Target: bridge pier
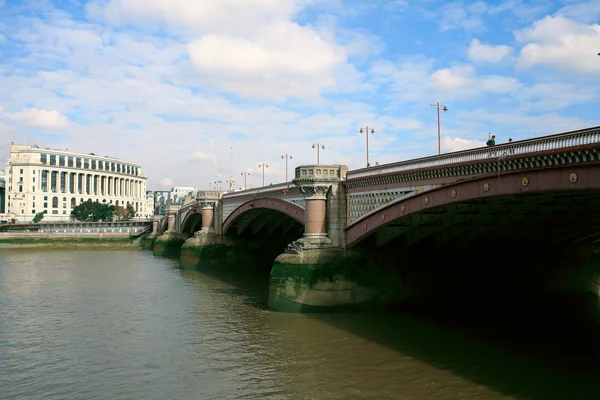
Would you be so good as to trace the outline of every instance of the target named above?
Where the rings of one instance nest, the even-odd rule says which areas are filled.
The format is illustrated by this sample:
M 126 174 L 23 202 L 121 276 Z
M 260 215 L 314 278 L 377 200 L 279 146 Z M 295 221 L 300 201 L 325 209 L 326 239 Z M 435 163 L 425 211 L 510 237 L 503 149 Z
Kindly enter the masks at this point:
M 188 234 L 184 234 L 173 230 L 174 228 L 175 216 L 170 214 L 167 218 L 167 230 L 156 238 L 153 243 L 153 255 L 156 256 L 171 258 L 179 258 L 181 246 L 189 236 Z
M 152 225 L 152 230 L 150 234 L 142 238 L 140 242 L 142 249 L 148 249 L 152 250 L 153 248 L 154 242 L 156 239 L 160 234 L 160 219 L 155 218 Z
M 276 311 L 295 312 L 316 312 L 354 306 L 376 300 L 381 291 L 376 285 L 362 280 L 354 266 L 354 259 L 347 256 L 343 238 L 339 232 L 345 228 L 345 209 L 345 193 L 341 182 L 347 170 L 346 166 L 320 165 L 296 167 L 296 178 L 292 181 L 304 193 L 305 207 L 305 232 L 303 237 L 290 244 L 285 252 L 276 258 L 270 274 L 269 301 L 269 308 Z
M 237 243 L 230 238 L 218 233 L 215 228 L 216 220 L 214 212 L 218 205 L 218 199 L 205 199 L 198 199 L 197 205 L 201 210 L 201 229 L 185 241 L 181 247 L 180 265 L 182 269 L 197 270 L 203 270 L 205 271 L 225 265 L 227 261 L 231 261 L 235 253 L 231 251 Z

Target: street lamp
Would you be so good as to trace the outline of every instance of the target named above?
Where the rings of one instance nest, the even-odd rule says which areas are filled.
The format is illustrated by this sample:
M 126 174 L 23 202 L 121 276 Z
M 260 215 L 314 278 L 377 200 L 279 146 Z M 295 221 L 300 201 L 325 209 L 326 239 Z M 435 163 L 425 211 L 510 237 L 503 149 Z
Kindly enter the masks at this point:
M 441 154 L 441 145 L 440 147 L 441 141 L 441 135 L 440 114 L 440 107 L 444 107 L 441 109 L 445 112 L 449 110 L 448 109 L 445 105 L 442 105 L 438 102 L 435 104 L 430 105 L 437 108 L 437 112 L 438 132 L 438 155 Z
M 317 165 L 321 164 L 320 163 L 320 149 L 324 149 L 325 147 L 319 143 L 315 144 L 313 144 L 312 147 L 314 150 L 316 147 L 317 151 Z
M 369 167 L 370 167 L 369 160 L 369 133 L 373 134 L 374 134 L 374 129 L 372 129 L 371 128 L 370 133 L 367 125 L 364 132 L 365 133 L 366 141 L 366 159 L 367 163 L 366 166 Z M 363 133 L 363 129 L 362 128 L 358 131 L 362 134 Z
M 288 159 L 292 159 L 292 156 L 291 156 L 286 153 L 286 154 L 281 156 L 282 159 L 286 158 L 285 159 L 286 163 L 285 170 L 286 174 L 286 178 L 285 182 L 288 182 Z
M 247 188 L 247 183 L 246 185 L 247 180 L 247 176 L 251 174 L 248 172 L 242 172 L 241 175 L 244 176 L 244 190 L 248 189 Z
M 258 168 L 262 168 L 262 184 L 263 188 L 265 186 L 264 177 L 264 172 L 265 168 L 269 168 L 267 167 L 269 166 L 264 163 L 258 165 Z

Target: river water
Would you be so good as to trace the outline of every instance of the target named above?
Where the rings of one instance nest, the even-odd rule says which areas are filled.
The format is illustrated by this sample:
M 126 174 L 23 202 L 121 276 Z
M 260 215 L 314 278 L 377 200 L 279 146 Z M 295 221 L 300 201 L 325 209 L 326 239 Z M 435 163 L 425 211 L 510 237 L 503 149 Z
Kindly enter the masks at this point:
M 276 313 L 266 310 L 268 274 L 251 272 L 214 276 L 179 270 L 177 261 L 152 257 L 151 252 L 136 250 L 86 250 L 0 249 L 0 399 L 409 399 L 600 399 L 597 373 L 588 364 L 585 351 L 594 352 L 586 326 L 559 320 L 547 326 L 540 316 L 510 319 L 504 312 L 490 318 L 453 312 L 447 306 L 442 313 L 357 312 L 313 315 Z M 530 328 L 533 324 L 541 326 L 537 338 Z M 569 342 L 568 351 L 554 351 Z

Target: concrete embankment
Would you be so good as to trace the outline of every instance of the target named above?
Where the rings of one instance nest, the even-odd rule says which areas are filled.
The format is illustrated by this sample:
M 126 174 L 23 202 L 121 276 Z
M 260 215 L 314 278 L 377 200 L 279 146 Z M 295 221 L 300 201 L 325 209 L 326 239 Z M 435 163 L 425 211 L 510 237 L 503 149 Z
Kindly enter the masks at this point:
M 130 238 L 129 233 L 125 232 L 105 233 L 72 233 L 40 232 L 0 232 L 0 248 L 48 247 L 120 247 L 124 247 L 139 248 L 139 239 Z

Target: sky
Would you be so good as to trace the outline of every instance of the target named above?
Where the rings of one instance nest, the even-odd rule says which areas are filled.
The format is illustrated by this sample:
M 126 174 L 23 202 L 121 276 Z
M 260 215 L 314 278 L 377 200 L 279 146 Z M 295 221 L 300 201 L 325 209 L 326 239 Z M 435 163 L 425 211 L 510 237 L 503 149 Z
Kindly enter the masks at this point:
M 442 153 L 483 146 L 491 131 L 501 143 L 600 125 L 600 1 L 561 1 L 297 0 L 0 0 L 0 167 L 6 163 L 11 142 L 121 158 L 141 164 L 151 190 L 167 190 L 174 186 L 214 187 L 214 181 L 233 179 L 235 189 L 243 185 L 243 172 L 249 172 L 247 186 L 260 186 L 264 167 L 265 184 L 285 182 L 287 154 L 290 178 L 296 165 L 316 164 L 318 143 L 321 164 L 342 164 L 354 169 L 366 166 L 366 137 L 358 131 L 369 126 L 369 162 L 382 164 L 437 154 L 437 102 L 449 110 L 440 113 Z

